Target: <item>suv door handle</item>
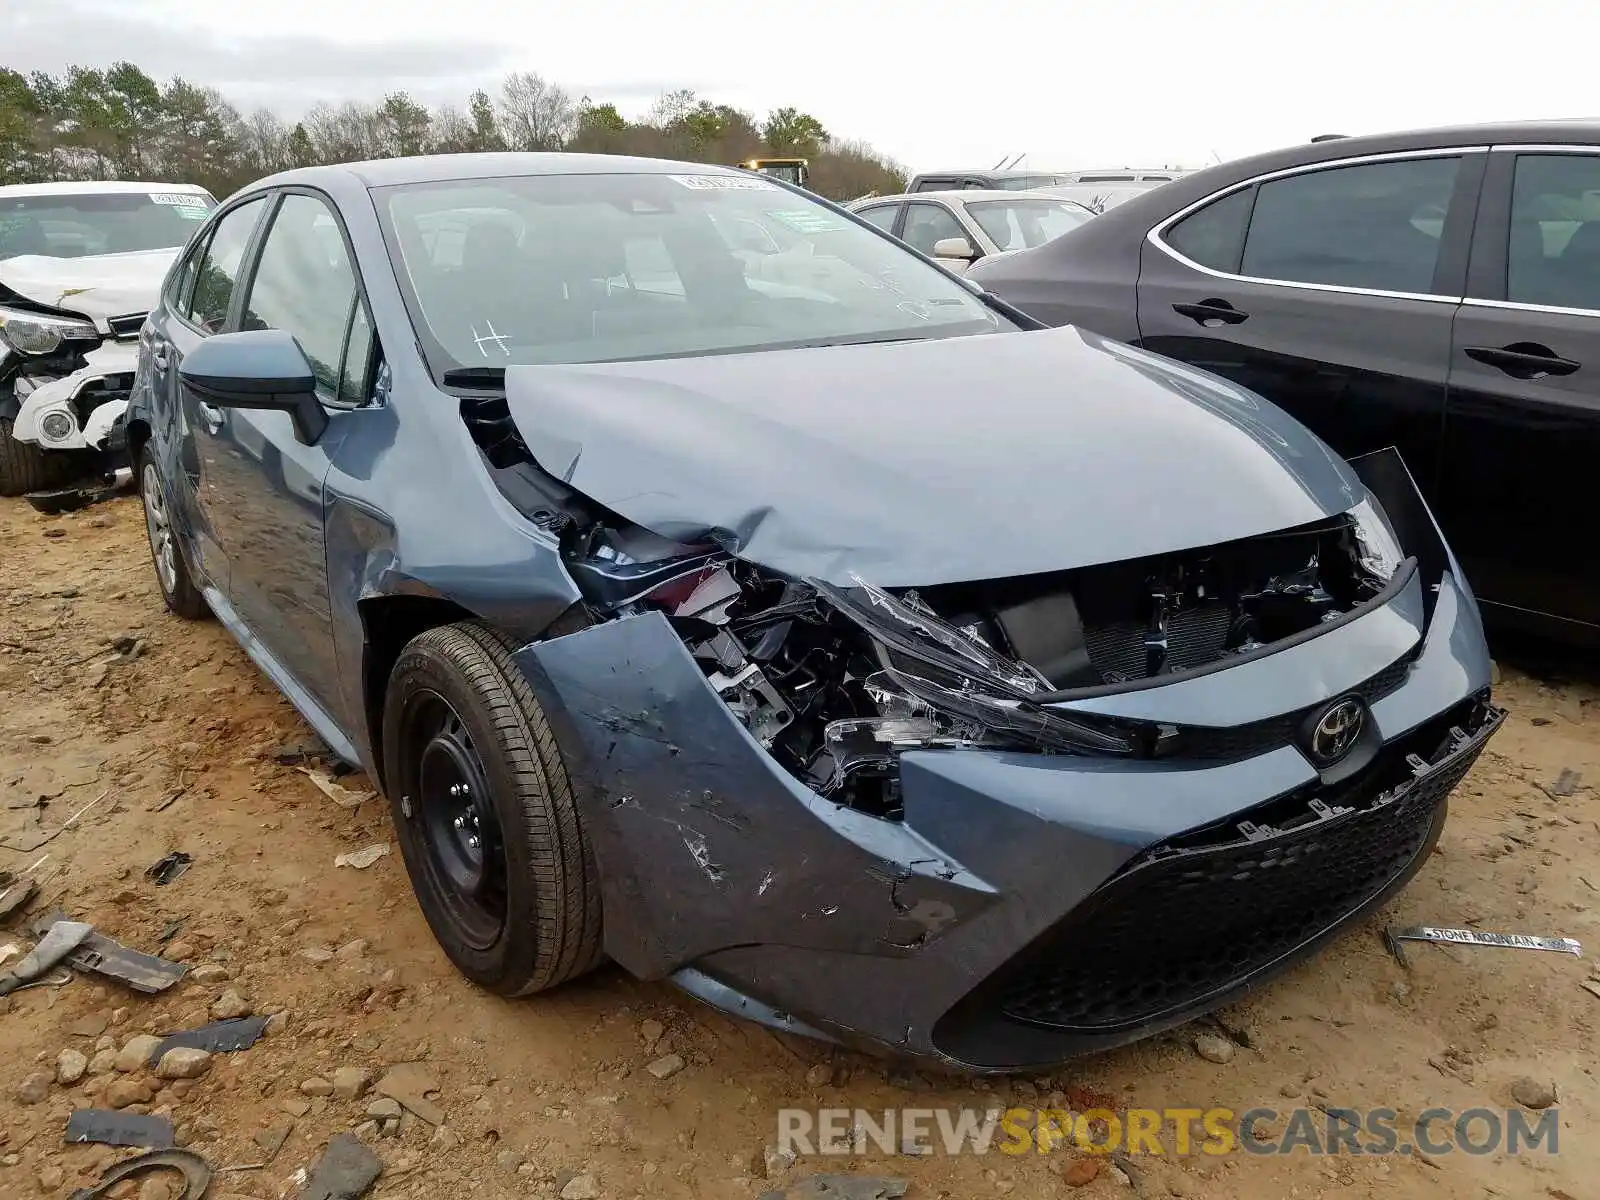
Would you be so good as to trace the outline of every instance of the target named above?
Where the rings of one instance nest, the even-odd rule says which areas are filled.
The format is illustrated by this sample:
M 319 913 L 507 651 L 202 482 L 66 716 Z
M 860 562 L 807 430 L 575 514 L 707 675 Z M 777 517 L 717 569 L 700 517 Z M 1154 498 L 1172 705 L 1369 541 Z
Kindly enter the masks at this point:
M 1176 313 L 1190 318 L 1203 326 L 1212 327 L 1216 324 L 1235 325 L 1248 319 L 1248 314 L 1237 310 L 1226 300 L 1209 298 L 1197 303 L 1175 303 L 1171 306 Z
M 1501 348 L 1470 347 L 1465 349 L 1466 355 L 1474 360 L 1496 368 L 1515 378 L 1523 380 L 1535 380 L 1549 376 L 1567 376 L 1580 369 L 1581 362 L 1560 357 L 1547 347 L 1537 343 L 1519 342 Z
M 154 367 L 158 370 L 165 371 L 169 364 L 169 360 L 165 344 L 158 342 L 153 345 L 151 352 L 151 360 Z

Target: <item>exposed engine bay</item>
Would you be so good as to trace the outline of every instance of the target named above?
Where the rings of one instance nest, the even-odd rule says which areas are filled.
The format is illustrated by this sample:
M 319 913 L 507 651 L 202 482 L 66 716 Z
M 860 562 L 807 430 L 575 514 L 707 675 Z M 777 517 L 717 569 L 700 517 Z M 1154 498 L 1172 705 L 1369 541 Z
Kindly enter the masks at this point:
M 1032 752 L 1147 757 L 1181 752 L 1173 728 L 1091 716 L 1058 706 L 1074 696 L 1177 677 L 1266 650 L 1360 611 L 1386 590 L 1403 557 L 1367 501 L 1353 511 L 1281 532 L 1178 553 L 1024 577 L 912 589 L 884 589 L 856 576 L 853 587 L 787 577 L 737 558 L 710 536 L 695 546 L 658 536 L 606 511 L 530 463 L 501 402 L 466 400 L 463 413 L 503 493 L 536 524 L 560 536 L 569 571 L 588 599 L 592 621 L 656 610 L 668 617 L 712 685 L 754 738 L 791 774 L 825 797 L 881 817 L 898 815 L 897 757 L 906 748 L 979 746 Z

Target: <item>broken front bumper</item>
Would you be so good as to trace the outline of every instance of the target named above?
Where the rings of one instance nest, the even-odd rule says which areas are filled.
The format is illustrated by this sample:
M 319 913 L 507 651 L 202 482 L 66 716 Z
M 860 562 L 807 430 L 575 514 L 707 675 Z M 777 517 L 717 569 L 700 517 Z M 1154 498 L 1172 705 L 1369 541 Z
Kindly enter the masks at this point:
M 12 432 L 13 439 L 55 451 L 117 449 L 115 435 L 124 416 L 138 359 L 138 343 L 109 342 L 85 355 L 85 366 L 65 376 L 36 383 L 25 396 L 18 388 L 19 409 Z
M 826 802 L 772 762 L 719 698 L 663 616 L 634 616 L 523 649 L 517 658 L 561 736 L 601 872 L 608 953 L 639 977 L 672 979 L 719 1007 L 780 1026 L 977 1071 L 1033 1068 L 1147 1035 L 1187 1019 L 1270 977 L 1397 888 L 1420 866 L 1443 821 L 1445 798 L 1502 719 L 1487 703 L 1489 665 L 1475 606 L 1449 570 L 1426 593 L 1419 577 L 1345 628 L 1190 682 L 1126 693 L 1096 704 L 1139 703 L 1143 716 L 1189 724 L 1204 706 L 1235 695 L 1217 735 L 1248 729 L 1251 736 L 1217 759 L 1128 760 L 961 749 L 905 752 L 900 761 L 904 819 L 883 820 Z M 1354 772 L 1317 771 L 1291 738 L 1302 709 L 1353 692 L 1370 700 L 1371 745 Z

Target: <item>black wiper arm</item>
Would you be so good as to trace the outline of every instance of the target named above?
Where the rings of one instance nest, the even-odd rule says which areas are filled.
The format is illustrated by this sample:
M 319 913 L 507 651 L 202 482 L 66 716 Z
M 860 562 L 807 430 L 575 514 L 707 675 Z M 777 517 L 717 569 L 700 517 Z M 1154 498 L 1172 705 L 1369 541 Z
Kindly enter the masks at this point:
M 505 369 L 501 367 L 469 367 L 448 370 L 443 373 L 442 380 L 444 386 L 474 388 L 503 388 L 505 381 Z

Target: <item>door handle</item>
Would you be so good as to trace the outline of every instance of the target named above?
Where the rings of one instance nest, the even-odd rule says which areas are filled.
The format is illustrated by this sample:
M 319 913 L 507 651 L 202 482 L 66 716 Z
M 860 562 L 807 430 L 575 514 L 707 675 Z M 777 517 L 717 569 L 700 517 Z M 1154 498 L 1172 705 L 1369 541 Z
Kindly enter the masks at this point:
M 208 433 L 214 435 L 220 431 L 224 418 L 223 411 L 219 408 L 203 402 L 199 402 L 197 407 L 203 423 Z
M 169 364 L 169 360 L 166 347 L 157 343 L 152 349 L 151 358 L 153 366 L 158 370 L 166 370 Z
M 1173 303 L 1172 308 L 1178 314 L 1192 319 L 1199 324 L 1206 327 L 1215 327 L 1215 325 L 1236 325 L 1248 319 L 1248 314 L 1235 309 L 1228 301 L 1215 298 L 1209 298 L 1197 303 Z
M 1497 368 L 1513 378 L 1530 381 L 1546 377 L 1571 375 L 1580 369 L 1581 362 L 1560 357 L 1547 347 L 1537 343 L 1519 342 L 1503 347 L 1469 347 L 1465 349 L 1466 355 L 1478 362 Z

